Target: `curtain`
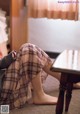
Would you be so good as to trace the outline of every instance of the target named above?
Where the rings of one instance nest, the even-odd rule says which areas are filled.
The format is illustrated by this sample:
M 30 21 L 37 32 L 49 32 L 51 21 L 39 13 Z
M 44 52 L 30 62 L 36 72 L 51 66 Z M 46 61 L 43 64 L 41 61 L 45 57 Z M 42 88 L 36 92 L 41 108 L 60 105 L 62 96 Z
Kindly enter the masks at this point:
M 34 18 L 46 18 L 61 19 L 76 20 L 78 20 L 78 14 L 79 6 L 78 8 L 79 4 L 79 1 L 77 0 L 28 0 L 28 16 Z

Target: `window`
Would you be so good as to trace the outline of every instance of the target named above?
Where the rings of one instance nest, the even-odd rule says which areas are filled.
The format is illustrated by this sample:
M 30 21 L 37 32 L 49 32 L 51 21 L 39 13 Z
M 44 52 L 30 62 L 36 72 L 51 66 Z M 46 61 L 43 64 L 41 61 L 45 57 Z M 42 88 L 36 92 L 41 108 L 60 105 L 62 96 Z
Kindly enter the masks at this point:
M 46 18 L 61 19 L 65 19 L 74 20 L 78 20 L 78 15 L 79 5 L 79 1 L 77 0 L 28 0 L 28 11 L 29 17 L 38 18 L 42 18 L 46 17 Z

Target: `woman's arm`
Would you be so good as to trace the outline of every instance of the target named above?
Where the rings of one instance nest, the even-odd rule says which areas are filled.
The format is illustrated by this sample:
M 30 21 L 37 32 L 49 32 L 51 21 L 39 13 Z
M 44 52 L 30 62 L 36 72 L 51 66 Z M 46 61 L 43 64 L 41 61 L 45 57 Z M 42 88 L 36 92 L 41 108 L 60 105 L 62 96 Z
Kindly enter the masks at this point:
M 0 60 L 0 69 L 3 69 L 9 67 L 10 64 L 16 60 L 16 51 L 13 51 L 11 52 L 6 56 L 1 59 Z

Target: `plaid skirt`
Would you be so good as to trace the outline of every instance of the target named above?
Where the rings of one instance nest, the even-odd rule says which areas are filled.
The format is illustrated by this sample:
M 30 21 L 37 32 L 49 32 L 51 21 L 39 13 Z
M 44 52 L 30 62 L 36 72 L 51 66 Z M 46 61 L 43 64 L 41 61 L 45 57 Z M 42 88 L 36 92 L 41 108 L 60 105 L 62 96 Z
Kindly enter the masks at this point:
M 29 99 L 31 95 L 31 92 L 29 91 L 30 87 L 29 86 L 32 79 L 33 78 L 40 72 L 43 72 L 43 66 L 44 68 L 45 64 L 50 65 L 54 64 L 53 63 L 51 59 L 49 57 L 43 50 L 36 46 L 32 44 L 28 43 L 27 43 L 23 45 L 22 45 L 20 49 L 17 53 L 17 57 L 16 61 L 11 64 L 6 70 L 5 72 L 5 76 L 3 80 L 3 88 L 1 94 L 0 105 L 4 104 L 4 105 L 8 104 L 10 107 L 10 109 L 16 108 L 20 108 L 24 106 L 24 105 Z M 42 75 L 42 82 L 44 78 L 45 81 L 47 75 Z

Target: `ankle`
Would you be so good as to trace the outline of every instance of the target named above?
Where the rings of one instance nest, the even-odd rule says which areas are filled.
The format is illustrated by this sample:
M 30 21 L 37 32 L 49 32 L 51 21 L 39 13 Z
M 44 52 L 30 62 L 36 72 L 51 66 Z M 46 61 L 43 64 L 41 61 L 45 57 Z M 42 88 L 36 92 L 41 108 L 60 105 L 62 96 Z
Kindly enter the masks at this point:
M 33 91 L 32 96 L 34 97 L 41 98 L 39 97 L 44 96 L 45 93 L 43 91 L 39 91 L 37 92 Z

